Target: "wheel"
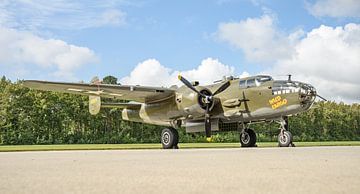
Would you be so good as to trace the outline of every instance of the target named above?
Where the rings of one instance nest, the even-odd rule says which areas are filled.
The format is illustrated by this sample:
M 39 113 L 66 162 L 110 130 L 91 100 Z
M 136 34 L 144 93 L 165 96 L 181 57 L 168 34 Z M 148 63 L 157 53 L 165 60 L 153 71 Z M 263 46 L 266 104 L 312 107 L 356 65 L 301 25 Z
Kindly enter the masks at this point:
M 165 149 L 169 149 L 173 148 L 177 149 L 178 148 L 177 143 L 178 145 L 179 136 L 177 130 L 173 128 L 166 128 L 162 130 L 161 139 L 162 147 Z
M 255 132 L 251 129 L 245 129 L 240 135 L 240 142 L 242 147 L 255 147 L 256 143 L 256 136 Z
M 292 145 L 293 136 L 292 135 L 289 131 L 284 131 L 282 135 L 281 132 L 278 136 L 279 147 L 290 147 L 288 146 Z

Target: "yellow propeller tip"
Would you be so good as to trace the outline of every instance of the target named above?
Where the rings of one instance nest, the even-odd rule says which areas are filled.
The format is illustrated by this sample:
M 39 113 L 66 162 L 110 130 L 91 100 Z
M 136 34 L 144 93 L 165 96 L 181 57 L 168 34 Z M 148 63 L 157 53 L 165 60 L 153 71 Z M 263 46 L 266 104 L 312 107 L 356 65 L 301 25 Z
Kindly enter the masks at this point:
M 178 78 L 180 81 L 182 77 L 179 73 Z
M 207 137 L 206 140 L 209 142 L 211 142 L 212 138 L 211 137 Z

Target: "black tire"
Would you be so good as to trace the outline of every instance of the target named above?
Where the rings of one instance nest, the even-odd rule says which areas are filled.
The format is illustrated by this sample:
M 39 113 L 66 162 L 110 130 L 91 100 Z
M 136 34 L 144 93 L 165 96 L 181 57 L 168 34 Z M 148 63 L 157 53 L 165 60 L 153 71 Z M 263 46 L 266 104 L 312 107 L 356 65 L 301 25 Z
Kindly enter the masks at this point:
M 279 147 L 290 147 L 288 146 L 292 145 L 293 138 L 292 134 L 288 131 L 284 131 L 284 133 L 282 136 L 281 132 L 278 136 L 278 139 Z
M 178 145 L 179 136 L 177 130 L 173 128 L 166 128 L 162 130 L 161 137 L 161 141 L 163 149 L 167 149 L 178 148 L 177 143 Z
M 240 139 L 241 147 L 255 147 L 256 145 L 256 138 L 257 140 L 256 133 L 253 131 L 255 130 L 249 129 L 245 129 L 244 132 L 240 133 Z

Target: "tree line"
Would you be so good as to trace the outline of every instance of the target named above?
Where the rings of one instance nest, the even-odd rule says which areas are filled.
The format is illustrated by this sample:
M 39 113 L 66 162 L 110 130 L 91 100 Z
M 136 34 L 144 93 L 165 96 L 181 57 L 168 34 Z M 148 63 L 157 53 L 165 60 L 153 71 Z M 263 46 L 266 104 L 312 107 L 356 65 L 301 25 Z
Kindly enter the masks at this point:
M 21 81 L 12 82 L 3 76 L 0 82 L 0 145 L 36 144 L 56 144 L 111 143 L 159 143 L 162 127 L 158 126 L 125 121 L 121 119 L 121 110 L 115 108 L 111 109 L 101 109 L 100 113 L 94 116 L 89 114 L 88 109 L 88 97 L 63 93 L 47 92 L 32 90 L 21 86 Z M 323 141 L 346 140 L 360 140 L 360 105 L 356 104 L 348 105 L 348 104 L 332 102 L 320 102 L 315 105 L 316 107 L 304 113 L 289 118 L 290 128 L 295 141 Z M 258 141 L 277 141 L 277 136 L 279 132 L 279 125 L 275 123 L 261 123 L 250 126 L 256 130 Z M 227 132 L 223 133 L 214 134 L 213 138 L 215 142 L 239 142 L 239 132 Z M 195 134 L 186 134 L 184 129 L 179 129 L 180 142 L 205 142 L 205 136 L 203 133 Z M 113 84 L 117 84 L 117 79 L 112 76 L 108 76 L 103 79 L 103 83 Z

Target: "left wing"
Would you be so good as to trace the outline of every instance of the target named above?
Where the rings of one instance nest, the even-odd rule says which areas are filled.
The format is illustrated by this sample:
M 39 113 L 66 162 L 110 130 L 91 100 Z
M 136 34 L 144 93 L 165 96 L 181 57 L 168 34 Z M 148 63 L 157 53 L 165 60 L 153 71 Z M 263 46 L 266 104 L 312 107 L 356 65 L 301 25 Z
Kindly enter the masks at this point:
M 42 81 L 34 80 L 25 80 L 22 84 L 26 87 L 39 90 L 59 92 L 91 96 L 95 96 L 118 99 L 134 101 L 138 102 L 149 103 L 160 101 L 171 97 L 175 94 L 175 90 L 169 89 L 170 88 L 156 87 L 135 86 L 125 85 L 97 84 L 74 83 L 56 82 Z

